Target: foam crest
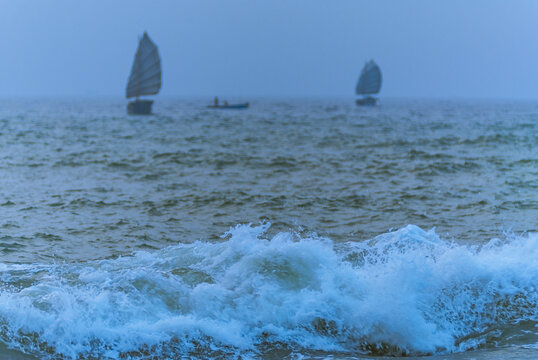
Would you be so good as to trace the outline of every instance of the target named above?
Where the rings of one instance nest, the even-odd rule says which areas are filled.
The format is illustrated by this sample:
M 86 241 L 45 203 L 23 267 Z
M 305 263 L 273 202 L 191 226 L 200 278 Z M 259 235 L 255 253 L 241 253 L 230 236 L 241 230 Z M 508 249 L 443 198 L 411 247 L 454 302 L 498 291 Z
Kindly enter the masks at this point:
M 535 326 L 538 322 L 538 236 L 534 234 L 493 241 L 481 247 L 471 247 L 441 240 L 433 230 L 426 231 L 411 225 L 364 242 L 333 243 L 330 239 L 315 236 L 301 237 L 293 233 L 280 233 L 269 239 L 265 234 L 270 224 L 256 226 L 238 225 L 225 234 L 221 242 L 182 244 L 151 253 L 139 252 L 128 257 L 77 264 L 33 265 L 0 265 L 0 339 L 9 346 L 41 356 L 119 358 L 143 358 L 158 354 L 171 357 L 180 354 L 203 358 L 212 355 L 235 357 L 239 354 L 260 355 L 274 350 L 304 352 L 319 351 L 397 355 L 453 352 L 484 346 L 494 346 L 508 339 L 503 334 L 510 330 L 512 340 L 524 332 L 529 345 L 529 331 L 535 331 L 531 341 L 538 342 Z

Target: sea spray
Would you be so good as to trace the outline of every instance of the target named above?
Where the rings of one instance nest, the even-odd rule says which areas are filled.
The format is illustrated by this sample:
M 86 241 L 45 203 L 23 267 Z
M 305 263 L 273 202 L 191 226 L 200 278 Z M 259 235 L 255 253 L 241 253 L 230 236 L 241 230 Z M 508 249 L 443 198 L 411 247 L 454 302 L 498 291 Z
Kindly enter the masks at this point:
M 364 241 L 334 242 L 327 238 L 282 232 L 270 238 L 266 234 L 270 224 L 256 226 L 237 225 L 224 235 L 222 241 L 181 244 L 153 252 L 136 252 L 131 256 L 81 263 L 16 265 L 1 264 L 0 313 L 0 338 L 8 346 L 41 357 L 147 358 L 152 356 L 173 357 L 184 355 L 203 358 L 211 355 L 234 358 L 241 354 L 254 357 L 277 351 L 284 353 L 322 351 L 350 354 L 418 355 L 462 351 L 479 347 L 493 347 L 503 343 L 504 332 L 509 332 L 513 343 L 519 337 L 531 345 L 537 342 L 538 304 L 538 235 L 532 234 L 491 241 L 483 246 L 466 246 L 440 239 L 434 230 L 426 231 L 412 225 Z

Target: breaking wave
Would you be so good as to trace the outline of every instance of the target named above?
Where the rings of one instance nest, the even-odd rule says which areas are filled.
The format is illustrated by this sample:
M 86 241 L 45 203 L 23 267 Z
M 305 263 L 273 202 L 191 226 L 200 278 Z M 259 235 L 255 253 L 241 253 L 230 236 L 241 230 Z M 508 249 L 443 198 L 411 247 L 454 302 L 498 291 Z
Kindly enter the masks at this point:
M 203 358 L 210 356 L 224 357 L 305 354 L 312 351 L 400 356 L 455 352 L 502 345 L 504 341 L 538 344 L 538 235 L 534 234 L 495 239 L 482 246 L 466 246 L 440 239 L 434 230 L 426 231 L 412 225 L 379 236 L 368 241 L 339 243 L 313 235 L 306 237 L 290 232 L 267 237 L 268 223 L 257 226 L 238 225 L 225 234 L 221 242 L 198 242 L 173 246 L 154 252 L 138 252 L 128 257 L 73 264 L 0 265 L 0 340 L 9 347 L 41 357 L 84 358 L 137 358 L 189 356 Z

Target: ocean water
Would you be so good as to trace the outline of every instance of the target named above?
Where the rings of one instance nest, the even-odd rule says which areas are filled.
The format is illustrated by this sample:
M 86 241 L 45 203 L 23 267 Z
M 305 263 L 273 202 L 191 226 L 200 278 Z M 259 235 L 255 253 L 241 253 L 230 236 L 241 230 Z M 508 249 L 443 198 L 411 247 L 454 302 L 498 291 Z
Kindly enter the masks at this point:
M 442 359 L 538 359 L 538 102 L 385 100 L 376 108 L 357 108 L 351 100 L 257 100 L 245 111 L 206 110 L 204 100 L 156 99 L 152 116 L 127 116 L 123 99 L 0 100 L 0 254 L 0 357 L 18 359 L 162 359 L 166 358 L 273 359 L 380 359 L 397 356 Z

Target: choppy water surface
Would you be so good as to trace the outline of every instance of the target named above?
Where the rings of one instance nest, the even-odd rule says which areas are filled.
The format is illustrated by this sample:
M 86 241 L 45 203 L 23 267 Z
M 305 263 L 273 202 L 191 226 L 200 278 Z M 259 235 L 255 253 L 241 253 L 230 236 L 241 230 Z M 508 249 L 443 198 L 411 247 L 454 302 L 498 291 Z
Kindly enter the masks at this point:
M 207 111 L 201 101 L 157 100 L 152 117 L 126 116 L 122 100 L 0 101 L 0 140 L 1 152 L 0 225 L 0 340 L 5 346 L 0 352 L 13 357 L 115 358 L 218 357 L 306 358 L 434 355 L 451 359 L 484 358 L 537 358 L 538 349 L 538 104 L 498 102 L 387 101 L 377 108 L 356 108 L 351 101 L 257 101 L 246 111 Z

